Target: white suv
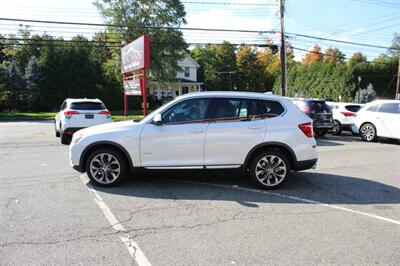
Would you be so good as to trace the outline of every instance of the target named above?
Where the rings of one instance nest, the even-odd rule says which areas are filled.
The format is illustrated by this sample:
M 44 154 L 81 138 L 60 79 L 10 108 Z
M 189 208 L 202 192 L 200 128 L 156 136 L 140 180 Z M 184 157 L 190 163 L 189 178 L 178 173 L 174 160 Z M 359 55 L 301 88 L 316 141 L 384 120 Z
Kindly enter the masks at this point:
M 377 100 L 366 104 L 362 109 L 357 112 L 357 115 L 352 126 L 352 130 L 353 132 L 361 135 L 362 139 L 369 142 L 374 141 L 379 137 L 398 139 L 400 140 L 400 100 Z
M 355 117 L 356 117 L 358 110 L 360 110 L 364 104 L 349 103 L 337 102 L 327 102 L 327 104 L 331 107 L 334 121 L 332 130 L 331 131 L 333 135 L 339 135 L 344 131 L 351 131 L 351 128 Z
M 72 136 L 75 132 L 81 129 L 96 125 L 112 122 L 111 113 L 108 111 L 103 102 L 98 99 L 66 99 L 62 104 L 60 110 L 55 117 L 55 133 L 56 137 L 61 137 L 61 144 L 69 144 Z
M 245 169 L 259 186 L 272 189 L 281 186 L 287 179 L 287 175 L 290 170 L 297 171 L 312 168 L 317 163 L 316 142 L 313 136 L 312 120 L 293 105 L 290 99 L 258 93 L 234 92 L 201 92 L 184 95 L 161 107 L 138 122 L 128 121 L 92 127 L 75 133 L 70 146 L 70 163 L 73 168 L 81 172 L 86 172 L 91 180 L 101 186 L 111 186 L 121 181 L 127 171 L 132 171 L 136 168 L 159 169 L 207 169 L 240 168 Z

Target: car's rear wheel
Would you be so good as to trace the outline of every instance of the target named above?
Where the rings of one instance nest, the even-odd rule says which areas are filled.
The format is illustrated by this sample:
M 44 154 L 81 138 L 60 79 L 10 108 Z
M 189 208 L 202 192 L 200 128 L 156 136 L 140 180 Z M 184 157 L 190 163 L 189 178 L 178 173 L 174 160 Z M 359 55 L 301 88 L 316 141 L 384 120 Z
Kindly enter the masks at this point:
M 331 131 L 333 135 L 340 135 L 342 132 L 342 127 L 340 122 L 336 120 L 334 120 L 333 127 Z
M 86 164 L 86 170 L 87 174 L 91 181 L 95 183 L 100 186 L 113 186 L 120 182 L 124 177 L 126 173 L 127 165 L 126 161 L 124 158 L 119 152 L 112 149 L 98 149 L 93 152 L 88 158 Z
M 363 140 L 368 141 L 366 142 L 371 142 L 375 141 L 377 137 L 376 130 L 376 129 L 373 124 L 369 123 L 366 123 L 362 125 L 360 129 L 360 134 Z
M 61 137 L 61 144 L 68 145 L 70 144 L 71 140 L 71 136 L 64 133 L 60 133 Z
M 56 125 L 55 128 L 55 135 L 56 137 L 60 137 L 60 132 L 56 129 Z
M 260 187 L 267 189 L 275 189 L 280 187 L 286 182 L 288 177 L 288 173 L 290 169 L 290 165 L 287 157 L 278 151 L 264 151 L 255 156 L 250 166 L 250 175 L 252 180 Z

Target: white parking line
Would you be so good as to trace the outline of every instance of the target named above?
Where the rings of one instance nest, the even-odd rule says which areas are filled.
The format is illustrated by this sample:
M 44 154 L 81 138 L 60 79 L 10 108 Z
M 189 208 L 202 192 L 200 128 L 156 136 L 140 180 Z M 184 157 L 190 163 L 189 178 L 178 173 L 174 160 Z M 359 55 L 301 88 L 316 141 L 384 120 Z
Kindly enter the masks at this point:
M 84 175 L 80 176 L 81 181 L 85 184 L 87 189 L 93 194 L 94 200 L 102 211 L 105 216 L 115 231 L 117 231 L 122 242 L 124 243 L 130 254 L 134 259 L 136 263 L 140 266 L 152 266 L 142 251 L 134 240 L 128 235 L 126 230 L 123 226 L 116 218 L 113 214 L 110 209 L 103 200 L 97 192 L 89 182 L 88 178 Z
M 231 186 L 227 185 L 215 184 L 205 182 L 187 181 L 181 180 L 178 182 L 201 185 L 210 186 L 221 188 L 227 188 L 246 191 L 276 196 L 279 197 L 307 203 L 318 205 L 335 209 L 351 213 L 360 215 L 365 216 L 397 225 L 400 225 L 400 221 L 388 218 L 370 213 L 355 210 L 348 208 L 343 207 L 336 205 L 326 203 L 289 195 L 284 194 L 280 193 L 263 190 L 254 189 L 250 188 L 242 187 L 235 185 Z

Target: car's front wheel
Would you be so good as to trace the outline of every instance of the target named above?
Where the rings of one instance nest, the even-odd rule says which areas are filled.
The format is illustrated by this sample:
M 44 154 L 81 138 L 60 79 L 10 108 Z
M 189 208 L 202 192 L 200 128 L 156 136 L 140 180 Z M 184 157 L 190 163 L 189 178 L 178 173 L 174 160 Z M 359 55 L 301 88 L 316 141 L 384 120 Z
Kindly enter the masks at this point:
M 366 123 L 362 125 L 360 129 L 360 132 L 362 139 L 368 142 L 372 142 L 376 140 L 377 136 L 376 131 L 376 129 L 374 125 L 370 123 Z
M 274 189 L 278 188 L 284 184 L 287 180 L 290 167 L 287 157 L 278 151 L 264 151 L 255 156 L 250 166 L 250 175 L 253 181 L 260 187 L 267 189 Z
M 120 182 L 124 177 L 126 173 L 127 165 L 126 161 L 122 155 L 119 152 L 112 149 L 99 149 L 92 152 L 88 158 L 86 164 L 86 170 L 87 174 L 91 181 L 95 183 L 100 186 L 113 186 Z

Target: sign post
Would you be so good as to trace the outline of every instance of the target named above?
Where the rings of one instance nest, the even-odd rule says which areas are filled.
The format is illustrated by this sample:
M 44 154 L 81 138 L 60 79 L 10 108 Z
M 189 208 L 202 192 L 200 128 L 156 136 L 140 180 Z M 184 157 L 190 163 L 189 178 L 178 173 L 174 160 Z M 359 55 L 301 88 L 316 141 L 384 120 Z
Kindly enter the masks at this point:
M 127 116 L 128 114 L 128 96 L 142 96 L 143 109 L 145 117 L 147 114 L 147 89 L 146 85 L 147 77 L 147 71 L 150 67 L 150 35 L 144 35 L 139 38 L 123 47 L 121 50 L 121 71 L 123 79 L 124 95 L 124 115 Z

